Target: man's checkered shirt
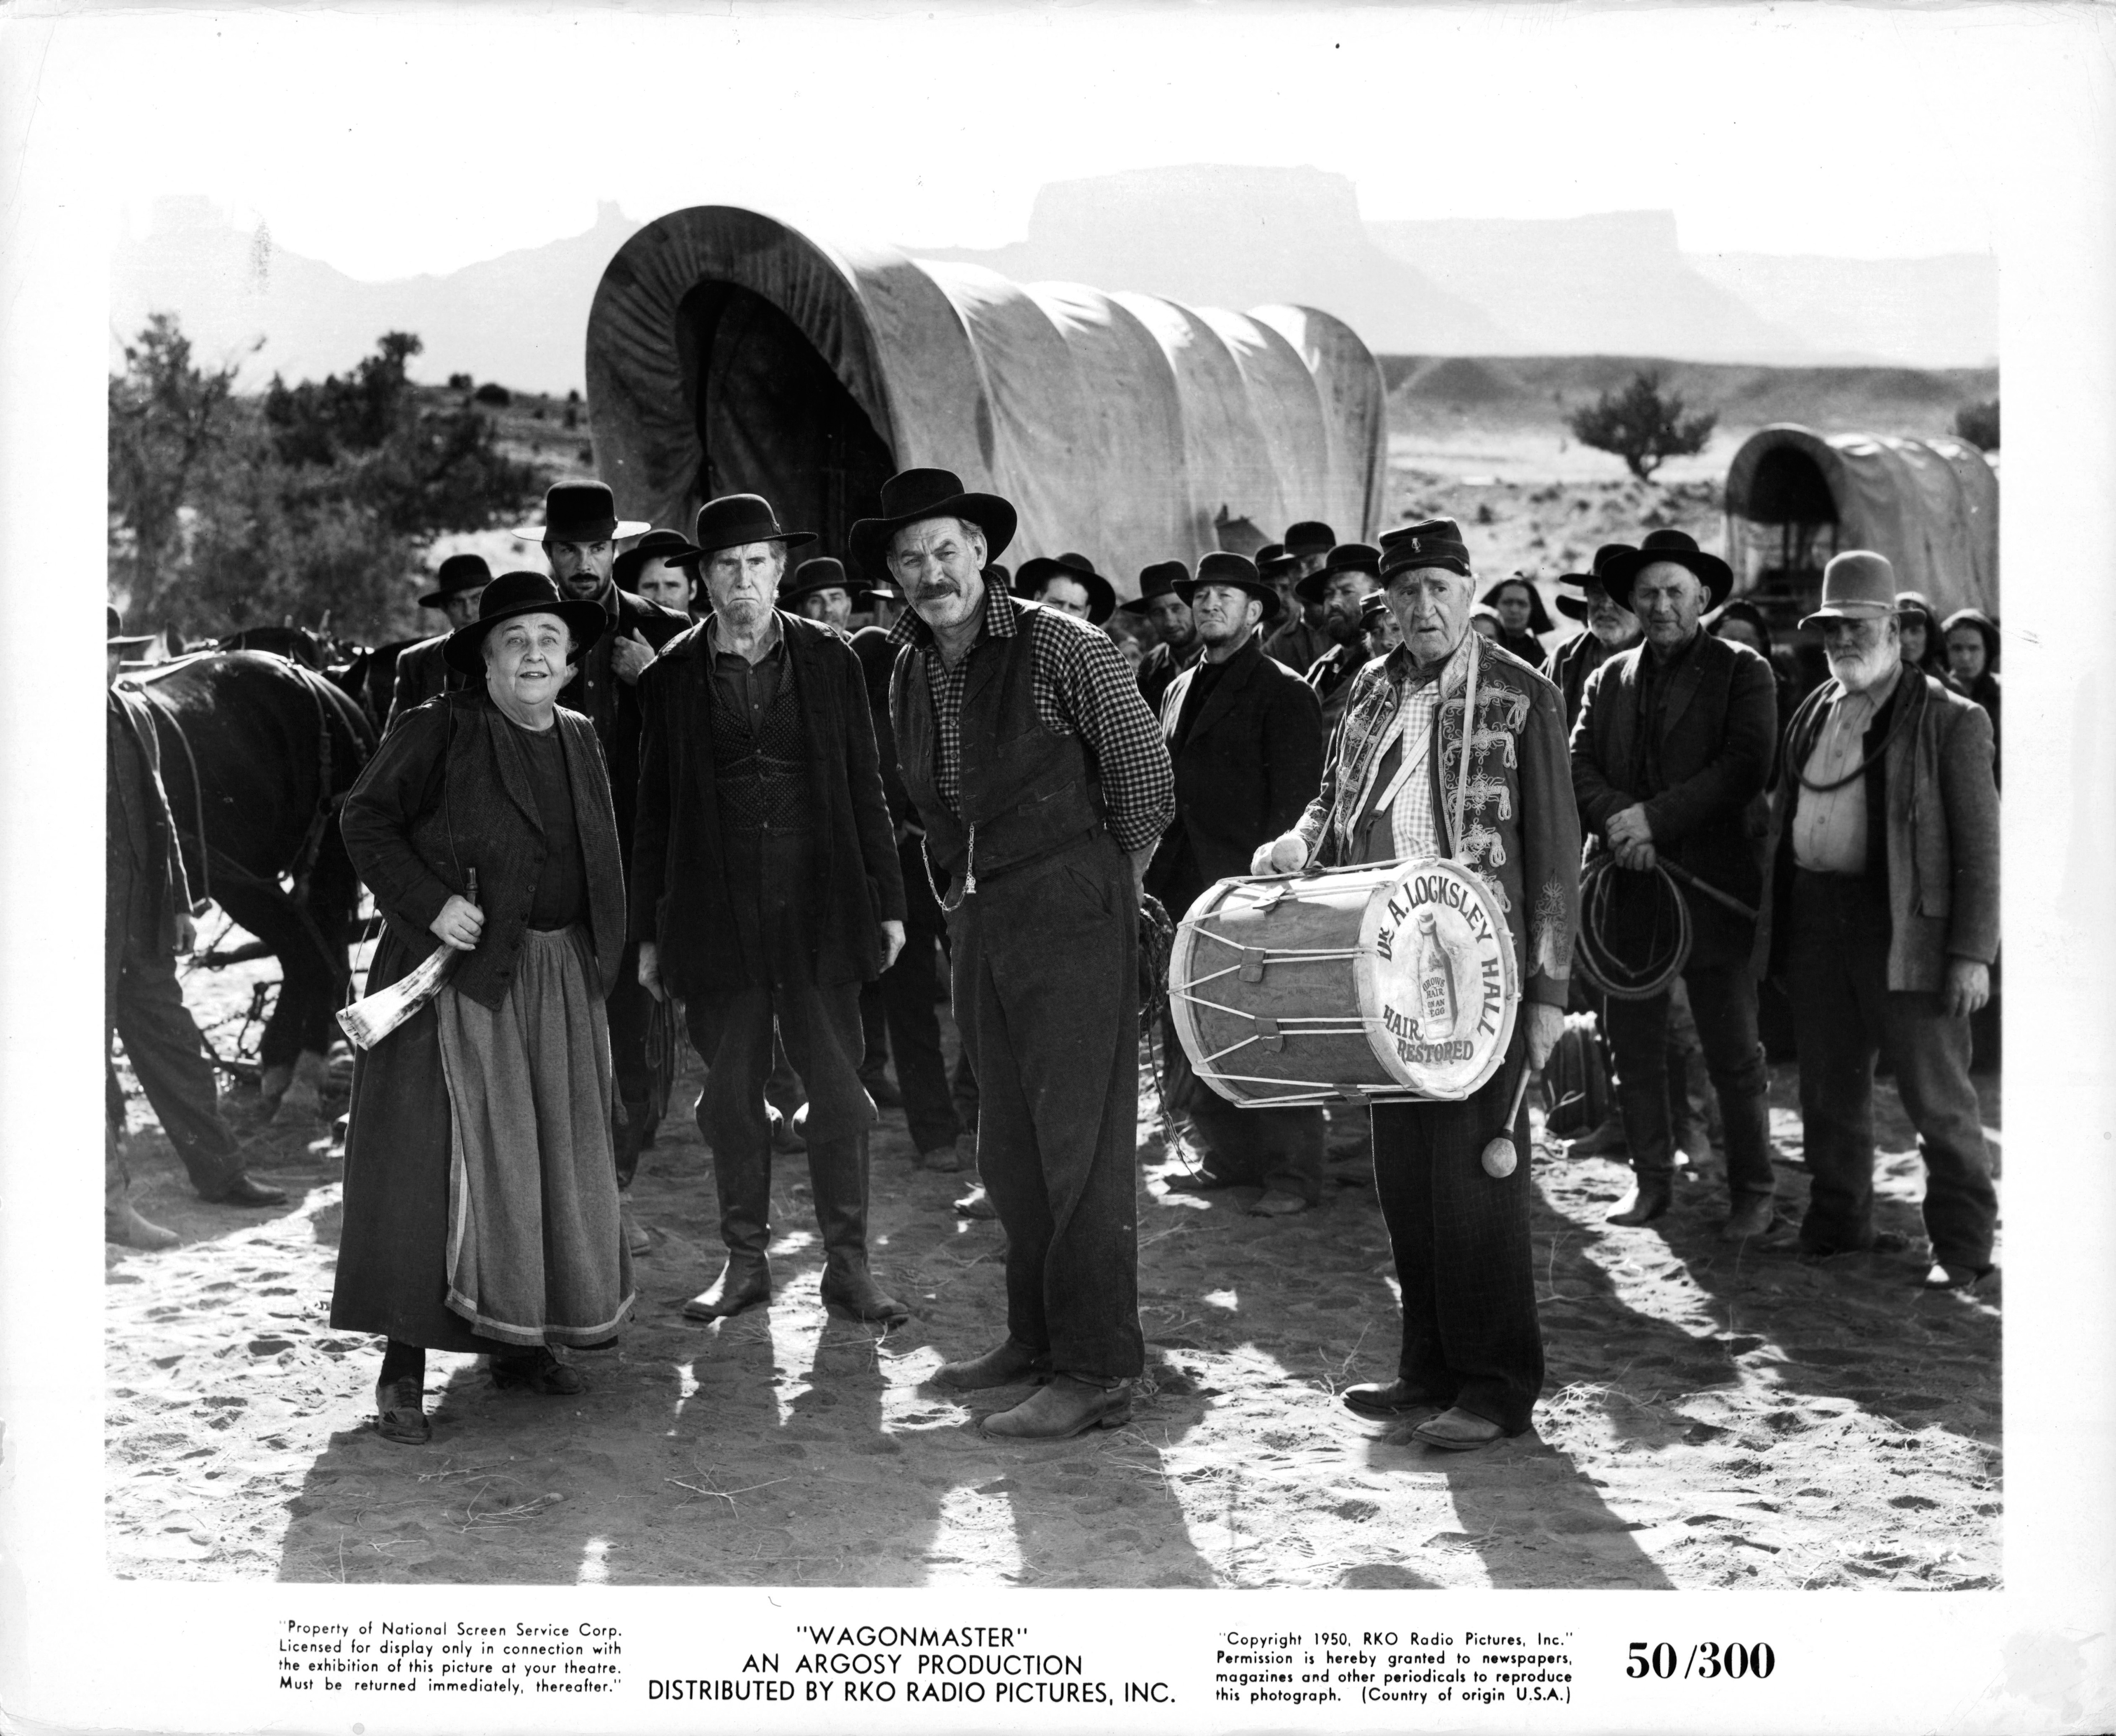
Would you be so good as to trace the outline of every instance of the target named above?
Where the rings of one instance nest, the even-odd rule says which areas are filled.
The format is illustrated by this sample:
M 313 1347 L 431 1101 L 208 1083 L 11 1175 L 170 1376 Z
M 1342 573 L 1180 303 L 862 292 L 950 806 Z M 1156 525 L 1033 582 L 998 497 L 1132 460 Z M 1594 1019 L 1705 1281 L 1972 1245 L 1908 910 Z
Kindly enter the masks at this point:
M 1153 845 L 1174 816 L 1173 775 L 1160 729 L 1114 645 L 1100 629 L 1051 609 L 1016 606 L 999 587 L 987 581 L 982 633 L 1003 638 L 1025 631 L 1030 637 L 1032 688 L 1038 719 L 1047 730 L 1082 740 L 1098 773 L 1111 836 L 1127 852 Z M 891 630 L 891 639 L 918 648 L 917 663 L 929 686 L 936 724 L 936 783 L 942 799 L 959 819 L 962 703 L 970 658 L 947 668 L 932 633 L 914 610 L 907 609 Z

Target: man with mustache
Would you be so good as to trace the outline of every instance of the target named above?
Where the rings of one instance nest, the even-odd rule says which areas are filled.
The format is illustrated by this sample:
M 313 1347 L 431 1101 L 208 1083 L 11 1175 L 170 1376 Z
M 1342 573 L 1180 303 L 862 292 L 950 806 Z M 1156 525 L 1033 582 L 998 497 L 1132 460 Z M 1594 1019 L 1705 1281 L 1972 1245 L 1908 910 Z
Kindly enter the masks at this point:
M 1171 560 L 1150 564 L 1139 572 L 1140 597 L 1120 606 L 1120 612 L 1144 618 L 1157 635 L 1156 641 L 1143 655 L 1135 675 L 1139 690 L 1149 708 L 1157 711 L 1169 685 L 1184 670 L 1195 665 L 1204 647 L 1196 632 L 1190 610 L 1175 587 L 1189 581 L 1190 572 L 1182 561 Z
M 1068 614 L 1011 596 L 987 573 L 1017 527 L 1014 507 L 941 470 L 899 473 L 881 487 L 881 513 L 853 525 L 850 550 L 862 572 L 887 571 L 910 607 L 892 630 L 900 646 L 891 684 L 891 712 L 904 782 L 924 827 L 926 864 L 950 928 L 954 1008 L 979 1086 L 978 1167 L 1006 1234 L 1007 1338 L 983 1355 L 942 1365 L 936 1380 L 965 1390 L 1049 1379 L 1020 1402 L 983 1419 L 986 1432 L 1007 1439 L 1054 1440 L 1129 1421 L 1131 1382 L 1143 1369 L 1138 1315 L 1134 1156 L 1138 1083 L 1138 917 L 1140 875 L 1173 811 L 1169 756 L 1131 674 L 1105 633 Z
M 1917 1131 L 1927 1178 L 1923 1216 L 1933 1255 L 1926 1288 L 1963 1288 L 1990 1273 L 1997 1206 L 1977 1095 L 1969 1077 L 1971 1016 L 1986 1002 L 1999 939 L 1999 809 L 1993 728 L 1981 707 L 1903 661 L 1893 568 L 1879 554 L 1847 550 L 1825 569 L 1820 606 L 1801 625 L 1821 628 L 1832 676 L 1794 714 L 1773 808 L 1766 925 L 1756 959 L 1786 983 L 1793 1004 L 1806 1160 L 1814 1181 L 1799 1239 L 1807 1258 L 1901 1246 L 1873 1225 L 1871 1096 L 1875 1054 L 1884 1048 L 1894 1064 L 1898 1090 Z
M 1325 735 L 1336 726 L 1350 695 L 1351 679 L 1371 656 L 1364 624 L 1365 600 L 1379 592 L 1379 549 L 1352 542 L 1332 548 L 1321 569 L 1296 581 L 1295 592 L 1303 602 L 1321 602 L 1325 633 L 1335 643 L 1305 671 L 1305 681 L 1319 699 Z
M 1320 710 L 1311 688 L 1263 653 L 1258 635 L 1279 610 L 1277 592 L 1240 555 L 1215 550 L 1201 557 L 1197 578 L 1179 587 L 1204 647 L 1202 660 L 1176 678 L 1162 702 L 1161 725 L 1174 769 L 1176 812 L 1147 873 L 1146 887 L 1178 921 L 1211 883 L 1246 873 L 1255 849 L 1293 826 L 1320 784 L 1323 744 Z M 1203 1159 L 1199 1172 L 1171 1181 L 1171 1190 L 1202 1192 L 1244 1185 L 1263 1190 L 1246 1209 L 1258 1216 L 1290 1216 L 1321 1201 L 1325 1117 L 1322 1108 L 1237 1108 L 1195 1078 L 1171 1026 L 1165 1044 L 1171 1107 L 1187 1112 Z
M 1283 546 L 1269 546 L 1257 556 L 1260 573 L 1280 589 L 1286 611 L 1286 618 L 1265 642 L 1264 651 L 1302 677 L 1332 646 L 1324 630 L 1323 609 L 1318 596 L 1302 596 L 1298 587 L 1322 570 L 1337 541 L 1330 527 L 1318 521 L 1301 521 L 1288 527 Z
M 1603 569 L 1614 558 L 1633 552 L 1631 545 L 1612 542 L 1596 550 L 1589 572 L 1562 573 L 1557 581 L 1561 587 L 1581 592 L 1580 597 L 1561 596 L 1555 603 L 1559 612 L 1582 623 L 1585 631 L 1552 648 L 1543 666 L 1546 676 L 1557 686 L 1563 698 L 1567 730 L 1576 721 L 1587 679 L 1609 657 L 1637 642 L 1640 632 L 1638 619 L 1621 600 L 1612 596 L 1603 578 Z
M 709 1070 L 699 1119 L 712 1147 L 726 1264 L 715 1283 L 683 1307 L 692 1319 L 726 1317 L 768 1300 L 771 1128 L 764 1094 L 778 1037 L 808 1091 L 806 1155 L 826 1256 L 822 1301 L 858 1319 L 901 1324 L 909 1312 L 875 1282 L 867 1261 L 868 1132 L 877 1116 L 858 1073 L 864 1049 L 858 992 L 895 961 L 904 942 L 904 900 L 859 659 L 832 628 L 775 609 L 790 545 L 814 538 L 782 528 L 761 496 L 736 494 L 701 507 L 694 536 L 712 615 L 670 646 L 646 674 L 630 914 L 642 986 L 683 1002 L 692 1042 Z
M 1383 1420 L 1434 1408 L 1411 1438 L 1438 1449 L 1472 1450 L 1526 1430 L 1545 1375 L 1531 1259 L 1530 1166 L 1493 1177 L 1479 1162 L 1486 1141 L 1502 1130 L 1528 1150 L 1525 1106 L 1510 1128 L 1503 1118 L 1521 1069 L 1542 1066 L 1562 1027 L 1577 914 L 1580 836 L 1556 692 L 1537 670 L 1469 630 L 1474 583 L 1468 549 L 1455 520 L 1433 518 L 1392 532 L 1383 546 L 1379 573 L 1403 643 L 1359 671 L 1317 795 L 1294 827 L 1255 853 L 1253 873 L 1286 873 L 1354 863 L 1453 856 L 1484 882 L 1509 924 L 1525 1002 L 1503 1065 L 1467 1100 L 1378 1103 L 1370 1110 L 1375 1181 L 1400 1281 L 1402 1334 L 1396 1379 L 1349 1388 L 1342 1401 L 1359 1415 Z M 1476 673 L 1476 716 L 1465 720 L 1473 658 Z M 1462 797 L 1462 836 L 1453 836 L 1458 790 Z
M 690 626 L 689 616 L 622 589 L 614 578 L 619 541 L 651 532 L 647 523 L 618 519 L 612 490 L 600 481 L 558 483 L 546 491 L 544 523 L 516 527 L 515 536 L 540 543 L 550 573 L 564 596 L 601 606 L 611 626 L 586 650 L 558 702 L 591 718 L 609 769 L 620 853 L 628 872 L 638 775 L 642 714 L 636 687 L 659 652 Z M 653 1079 L 648 1053 L 651 1002 L 639 983 L 636 948 L 628 944 L 605 1006 L 614 1082 L 613 1143 L 627 1243 L 635 1255 L 649 1251 L 652 1243 L 630 1212 L 628 1192 L 644 1144 L 654 1132 Z M 677 554 L 678 563 L 696 558 Z
M 1644 642 L 1608 659 L 1588 679 L 1571 739 L 1572 774 L 1583 830 L 1613 857 L 1617 873 L 1603 942 L 1618 958 L 1643 959 L 1665 931 L 1664 898 L 1686 901 L 1694 940 L 1682 973 L 1722 1116 L 1732 1209 L 1720 1235 L 1735 1241 L 1769 1229 L 1775 1184 L 1768 1126 L 1766 1065 L 1758 1034 L 1756 981 L 1750 965 L 1755 924 L 1681 882 L 1658 883 L 1653 873 L 1661 857 L 1751 909 L 1760 893 L 1764 797 L 1777 734 L 1775 685 L 1769 666 L 1750 649 L 1703 632 L 1700 617 L 1727 596 L 1732 570 L 1679 529 L 1655 529 L 1636 550 L 1609 556 L 1598 571 L 1611 596 L 1626 596 L 1641 626 Z M 1666 991 L 1644 998 L 1608 1001 L 1608 1028 L 1635 1187 L 1607 1221 L 1640 1226 L 1664 1214 L 1672 1202 L 1673 1143 L 1667 1061 L 1670 997 Z

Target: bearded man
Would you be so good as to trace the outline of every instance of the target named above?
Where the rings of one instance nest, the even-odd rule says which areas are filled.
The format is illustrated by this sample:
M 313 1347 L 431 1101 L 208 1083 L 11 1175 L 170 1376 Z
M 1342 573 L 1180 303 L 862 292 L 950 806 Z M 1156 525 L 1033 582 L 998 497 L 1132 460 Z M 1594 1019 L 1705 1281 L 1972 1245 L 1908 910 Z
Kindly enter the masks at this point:
M 1480 878 L 1507 919 L 1524 997 L 1522 1014 L 1499 1071 L 1466 1101 L 1379 1103 L 1370 1110 L 1375 1180 L 1400 1280 L 1402 1339 L 1395 1380 L 1350 1388 L 1342 1399 L 1359 1415 L 1390 1419 L 1427 1407 L 1442 1411 L 1415 1429 L 1413 1438 L 1436 1448 L 1472 1449 L 1526 1430 L 1545 1375 L 1531 1260 L 1529 1166 L 1497 1178 L 1484 1171 L 1480 1153 L 1494 1133 L 1509 1132 L 1520 1152 L 1529 1149 L 1525 1106 L 1509 1129 L 1502 1122 L 1520 1068 L 1541 1066 L 1562 1028 L 1578 908 L 1579 834 L 1557 693 L 1537 670 L 1469 631 L 1473 583 L 1468 549 L 1454 520 L 1433 518 L 1395 532 L 1382 555 L 1380 576 L 1403 643 L 1359 671 L 1316 798 L 1292 830 L 1256 852 L 1253 873 L 1452 855 Z M 1470 659 L 1476 659 L 1476 716 L 1464 727 Z M 1457 790 L 1463 791 L 1463 836 L 1452 836 Z
M 982 1423 L 1003 1439 L 1056 1440 L 1129 1421 L 1131 1384 L 1144 1365 L 1137 1310 L 1136 1143 L 1138 881 L 1173 809 L 1168 754 L 1131 674 L 1106 634 L 1065 611 L 1013 597 L 985 575 L 1017 527 L 1010 502 L 966 489 L 951 472 L 904 472 L 882 486 L 881 515 L 853 524 L 850 549 L 862 571 L 887 571 L 910 607 L 892 631 L 901 646 L 891 682 L 891 713 L 904 784 L 925 828 L 924 854 L 950 929 L 954 1007 L 980 1089 L 978 1163 L 1006 1235 L 1007 1338 L 990 1352 L 939 1369 L 940 1384 L 973 1390 L 1048 1377 L 1048 1384 Z
M 1351 679 L 1371 656 L 1364 623 L 1366 599 L 1379 592 L 1379 549 L 1355 542 L 1333 547 L 1320 569 L 1295 583 L 1295 593 L 1304 603 L 1319 601 L 1322 608 L 1324 631 L 1335 644 L 1306 670 L 1306 682 L 1319 699 L 1325 734 L 1335 728 L 1350 696 Z
M 769 1299 L 772 1130 L 765 1093 L 778 1035 L 807 1091 L 806 1155 L 826 1258 L 821 1299 L 857 1319 L 901 1324 L 909 1312 L 872 1278 L 867 1262 L 868 1132 L 877 1116 L 858 1074 L 864 1051 L 859 988 L 893 964 L 904 942 L 904 898 L 859 661 L 841 634 L 771 606 L 784 574 L 787 545 L 813 537 L 782 528 L 762 497 L 738 494 L 702 506 L 694 536 L 713 614 L 672 646 L 647 674 L 630 914 L 642 988 L 682 1001 L 692 1042 L 709 1070 L 699 1117 L 712 1149 L 726 1264 L 715 1283 L 683 1306 L 692 1319 L 729 1316 Z
M 1933 1255 L 1926 1287 L 1963 1288 L 1990 1273 L 1997 1204 L 1977 1095 L 1969 1076 L 1971 1016 L 1986 1002 L 1999 937 L 1999 805 L 1992 725 L 1980 707 L 1902 661 L 1893 571 L 1884 556 L 1863 550 L 1838 554 L 1825 569 L 1820 606 L 1801 625 L 1821 629 L 1832 676 L 1794 714 L 1773 808 L 1769 881 L 1757 961 L 1785 982 L 1792 1000 L 1806 1161 L 1814 1180 L 1799 1241 L 1809 1259 L 1898 1245 L 1873 1226 L 1871 1095 L 1875 1056 L 1885 1048 L 1927 1172 L 1923 1216 Z
M 1597 549 L 1588 572 L 1562 573 L 1557 583 L 1582 595 L 1559 596 L 1555 605 L 1560 613 L 1582 623 L 1585 631 L 1553 647 L 1543 666 L 1544 674 L 1560 689 L 1568 734 L 1577 717 L 1587 679 L 1612 655 L 1636 643 L 1641 633 L 1637 618 L 1622 601 L 1612 595 L 1603 578 L 1603 570 L 1609 561 L 1633 551 L 1631 545 L 1611 542 Z

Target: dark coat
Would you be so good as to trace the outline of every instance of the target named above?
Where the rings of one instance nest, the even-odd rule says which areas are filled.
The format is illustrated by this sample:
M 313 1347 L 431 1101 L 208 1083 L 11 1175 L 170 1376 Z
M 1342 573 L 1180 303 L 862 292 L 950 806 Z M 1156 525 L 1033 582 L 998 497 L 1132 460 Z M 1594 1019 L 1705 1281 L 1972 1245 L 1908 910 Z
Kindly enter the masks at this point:
M 1578 718 L 1588 678 L 1613 654 L 1607 645 L 1590 632 L 1583 632 L 1552 647 L 1542 667 L 1546 677 L 1558 688 L 1563 703 L 1564 721 L 1568 734 Z
M 1255 848 L 1292 828 L 1322 783 L 1323 743 L 1320 707 L 1312 688 L 1264 652 L 1254 633 L 1226 665 L 1178 748 L 1175 735 L 1200 663 L 1178 675 L 1162 701 L 1161 724 L 1170 749 L 1175 782 L 1175 817 L 1163 836 L 1146 877 L 1146 888 L 1179 918 L 1204 887 L 1223 877 L 1247 875 Z
M 448 634 L 444 632 L 404 647 L 398 656 L 393 697 L 387 712 L 387 722 L 392 724 L 419 705 L 444 693 L 460 690 L 468 684 L 468 677 L 447 663 L 443 652 Z
M 663 981 L 679 998 L 743 986 L 748 980 L 720 833 L 712 743 L 712 658 L 708 624 L 702 624 L 671 643 L 639 683 L 643 725 L 631 876 L 633 938 L 658 943 Z M 880 923 L 905 919 L 904 896 L 861 661 L 841 634 L 781 610 L 778 616 L 804 725 L 815 836 L 816 925 L 809 943 L 813 981 L 820 985 L 874 979 L 885 957 Z
M 1157 714 L 1169 686 L 1185 668 L 1194 665 L 1203 653 L 1203 644 L 1195 638 L 1183 654 L 1188 661 L 1179 665 L 1175 652 L 1165 642 L 1151 646 L 1143 655 L 1135 674 L 1138 688 L 1150 710 Z
M 640 770 L 639 744 L 644 707 L 637 684 L 628 684 L 613 672 L 612 658 L 615 641 L 636 633 L 658 652 L 692 627 L 690 617 L 609 585 L 595 599 L 616 616 L 612 625 L 589 647 L 574 677 L 561 692 L 559 702 L 590 718 L 610 768 L 621 850 L 628 857 L 635 825 L 633 809 Z
M 869 625 L 853 635 L 849 642 L 861 665 L 876 744 L 880 771 L 890 820 L 898 827 L 918 819 L 904 783 L 890 715 L 890 684 L 899 647 L 884 628 Z
M 1608 822 L 1620 811 L 1642 801 L 1656 853 L 1752 909 L 1760 895 L 1767 807 L 1764 795 L 1777 737 L 1775 683 L 1770 666 L 1750 648 L 1700 632 L 1673 676 L 1658 749 L 1660 776 L 1654 788 L 1635 787 L 1640 716 L 1640 660 L 1653 654 L 1644 643 L 1611 656 L 1589 678 L 1571 742 L 1572 776 L 1583 831 L 1604 848 Z M 1754 927 L 1686 886 L 1695 936 L 1693 961 L 1720 965 L 1748 956 Z
M 355 867 L 414 965 L 439 945 L 429 928 L 451 895 L 465 892 L 469 868 L 477 868 L 485 926 L 480 943 L 455 968 L 451 986 L 484 1006 L 497 1009 L 512 981 L 546 849 L 526 757 L 511 725 L 483 693 L 466 690 L 429 702 L 405 716 L 390 730 L 346 799 L 340 827 Z M 590 934 L 605 997 L 614 985 L 624 939 L 624 889 L 610 790 L 601 752 L 586 718 L 559 707 L 554 725 L 561 731 L 588 892 Z
M 1935 992 L 1943 988 L 1949 957 L 1990 965 L 1996 958 L 1999 936 L 1999 801 L 1995 777 L 1995 734 L 1984 710 L 1944 682 L 1907 667 L 1890 707 L 1903 708 L 1893 732 L 1877 724 L 1868 734 L 1866 753 L 1882 754 L 1881 826 L 1870 831 L 1869 848 L 1884 850 L 1891 919 L 1887 983 L 1892 991 Z M 1842 689 L 1833 679 L 1819 687 L 1796 715 L 1786 734 L 1785 767 L 1771 803 L 1767 882 L 1755 960 L 1760 973 L 1782 969 L 1793 865 L 1791 825 L 1799 780 L 1828 707 Z
M 191 909 L 191 900 L 160 767 L 159 744 L 150 703 L 137 694 L 114 687 L 109 690 L 107 715 L 108 824 L 106 839 L 106 954 L 113 960 L 128 942 L 142 951 L 168 957 L 177 949 L 177 916 Z M 105 974 L 114 978 L 114 965 Z

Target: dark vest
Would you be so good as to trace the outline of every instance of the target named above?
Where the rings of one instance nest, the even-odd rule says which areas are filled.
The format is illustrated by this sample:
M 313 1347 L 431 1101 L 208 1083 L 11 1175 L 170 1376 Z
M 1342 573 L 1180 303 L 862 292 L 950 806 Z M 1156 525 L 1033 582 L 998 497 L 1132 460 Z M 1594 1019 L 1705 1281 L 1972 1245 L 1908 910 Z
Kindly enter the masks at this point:
M 1032 680 L 1032 624 L 1024 616 L 1014 636 L 981 638 L 969 653 L 960 723 L 960 815 L 950 812 L 941 797 L 936 774 L 938 725 L 922 652 L 913 645 L 901 652 L 891 693 L 891 713 L 906 789 L 927 828 L 928 850 L 934 867 L 953 880 L 970 866 L 979 878 L 991 878 L 1038 859 L 1093 833 L 1102 820 L 1099 793 L 1081 741 L 1046 730 L 1037 714 Z
M 791 654 L 782 651 L 784 663 L 774 697 L 754 725 L 747 708 L 732 699 L 715 674 L 707 675 L 712 707 L 711 744 L 715 787 L 724 824 L 735 830 L 807 831 L 810 827 L 806 741 Z

